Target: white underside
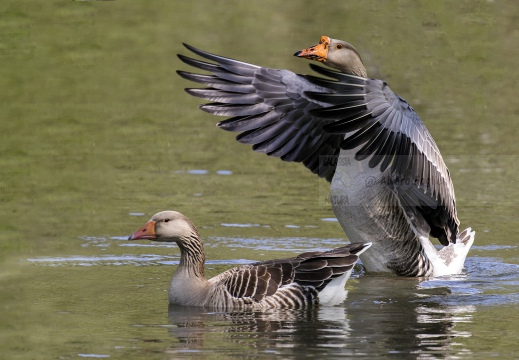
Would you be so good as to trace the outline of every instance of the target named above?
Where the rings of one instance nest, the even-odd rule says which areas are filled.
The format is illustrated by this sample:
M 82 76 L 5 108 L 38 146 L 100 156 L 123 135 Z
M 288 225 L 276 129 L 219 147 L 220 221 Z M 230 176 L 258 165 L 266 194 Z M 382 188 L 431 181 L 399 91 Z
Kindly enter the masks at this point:
M 409 235 L 401 232 L 404 227 L 396 223 L 387 223 L 387 219 L 381 218 L 379 210 L 388 205 L 385 200 L 393 192 L 381 181 L 382 177 L 379 168 L 369 168 L 367 161 L 356 161 L 353 157 L 357 149 L 348 151 L 342 150 L 330 190 L 330 199 L 332 203 L 332 207 L 340 224 L 351 242 L 373 242 L 371 249 L 361 256 L 363 264 L 368 272 L 392 272 L 385 264 L 401 255 L 390 252 L 387 244 Z M 464 263 L 468 252 L 474 240 L 474 233 L 470 233 L 470 240 L 463 242 L 459 241 L 438 251 L 424 235 L 429 233 L 428 229 L 417 229 L 412 220 L 403 218 L 395 220 L 407 221 L 415 235 L 414 241 L 420 241 L 428 258 L 433 266 L 433 276 L 440 276 L 458 274 L 462 272 Z
M 372 169 L 364 162 L 360 162 L 354 159 L 354 151 L 349 153 L 341 149 L 340 161 L 337 166 L 330 188 L 330 199 L 334 213 L 350 242 L 373 242 L 371 249 L 361 256 L 362 263 L 369 272 L 390 272 L 386 265 L 388 258 L 385 244 L 392 236 L 391 229 L 387 230 L 387 226 L 378 222 L 376 213 L 379 204 L 372 204 L 370 198 L 372 193 L 379 193 L 379 186 L 378 179 L 373 185 L 369 181 L 380 178 L 380 170 L 376 168 Z
M 345 285 L 347 281 L 351 274 L 352 270 L 350 270 L 341 276 L 330 281 L 326 287 L 318 293 L 319 299 L 319 304 L 326 306 L 332 306 L 337 305 L 341 303 L 346 299 L 347 295 L 347 290 L 345 289 Z
M 454 244 L 451 244 L 443 248 L 439 251 L 434 247 L 428 238 L 420 237 L 420 241 L 427 257 L 431 262 L 433 266 L 433 276 L 435 277 L 460 274 L 463 270 L 465 261 L 468 253 L 474 241 L 475 235 L 475 231 L 470 231 L 470 240 L 463 242 L 459 241 Z

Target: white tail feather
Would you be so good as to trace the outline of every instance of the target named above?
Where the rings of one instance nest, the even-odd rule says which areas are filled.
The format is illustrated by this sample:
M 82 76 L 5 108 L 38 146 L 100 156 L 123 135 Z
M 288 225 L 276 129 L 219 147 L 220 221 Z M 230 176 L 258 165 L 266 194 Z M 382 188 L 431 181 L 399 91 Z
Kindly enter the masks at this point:
M 433 265 L 433 277 L 460 274 L 463 270 L 465 261 L 470 248 L 474 242 L 475 236 L 475 231 L 472 231 L 471 228 L 467 228 L 460 234 L 455 244 L 451 244 L 443 248 L 439 251 L 432 245 L 428 238 L 419 238 L 424 248 L 426 255 Z
M 347 295 L 347 291 L 344 286 L 351 275 L 352 269 L 345 273 L 341 276 L 332 280 L 320 291 L 318 295 L 320 304 L 326 306 L 332 306 L 337 305 L 341 303 L 346 299 Z M 358 256 L 367 250 L 373 243 L 367 243 L 365 248 L 362 249 L 355 254 Z

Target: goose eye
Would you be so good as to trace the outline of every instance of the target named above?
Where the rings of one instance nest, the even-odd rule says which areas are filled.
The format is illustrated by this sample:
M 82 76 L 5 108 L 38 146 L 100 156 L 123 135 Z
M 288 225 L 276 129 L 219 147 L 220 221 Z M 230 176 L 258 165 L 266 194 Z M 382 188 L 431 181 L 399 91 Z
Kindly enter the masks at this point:
M 343 45 L 341 44 L 337 44 L 336 47 L 336 49 L 342 49 L 343 47 Z
M 170 219 L 165 219 L 164 222 L 166 222 L 166 223 L 170 221 Z

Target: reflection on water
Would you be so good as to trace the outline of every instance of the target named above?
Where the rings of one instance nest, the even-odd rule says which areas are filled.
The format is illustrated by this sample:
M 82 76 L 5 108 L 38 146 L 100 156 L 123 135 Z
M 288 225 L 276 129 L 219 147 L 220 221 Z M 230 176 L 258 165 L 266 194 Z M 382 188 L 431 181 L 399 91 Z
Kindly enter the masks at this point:
M 263 226 L 259 224 L 241 223 L 222 223 L 221 225 L 225 227 L 230 227 L 245 228 L 254 227 L 258 227 Z M 268 227 L 268 225 L 263 225 L 264 227 Z
M 205 240 L 204 246 L 207 248 L 212 247 L 242 248 L 247 249 L 272 251 L 285 250 L 289 250 L 295 253 L 311 251 L 323 251 L 338 247 L 343 246 L 345 242 L 343 238 L 329 238 L 325 239 L 321 238 L 293 237 L 272 238 L 256 237 L 249 238 L 233 237 L 210 237 Z
M 501 258 L 491 256 L 503 251 L 516 252 L 517 246 L 474 246 L 474 250 L 466 263 L 466 274 L 432 279 L 422 279 L 365 275 L 358 266 L 347 285 L 349 292 L 348 298 L 342 306 L 297 310 L 274 310 L 262 312 L 213 312 L 207 309 L 169 306 L 169 323 L 149 325 L 134 324 L 137 328 L 160 327 L 172 337 L 172 345 L 161 345 L 160 351 L 170 354 L 175 358 L 189 357 L 193 353 L 204 355 L 214 354 L 229 357 L 235 356 L 299 358 L 304 356 L 319 357 L 325 351 L 329 359 L 353 356 L 394 356 L 400 359 L 410 359 L 470 357 L 474 355 L 462 339 L 471 339 L 476 314 L 481 307 L 519 304 L 519 296 L 516 291 L 519 284 L 519 265 L 504 262 Z M 176 244 L 127 242 L 123 236 L 106 238 L 86 236 L 82 238 L 83 246 L 116 253 L 122 250 L 131 254 L 53 257 L 35 257 L 27 260 L 38 266 L 132 266 L 177 265 L 179 259 Z M 297 249 L 303 251 L 311 249 L 332 248 L 343 244 L 343 239 L 315 239 L 295 237 L 269 238 L 213 237 L 206 241 L 208 247 L 275 250 Z M 207 261 L 208 265 L 233 266 L 253 261 L 233 258 Z M 168 285 L 168 278 L 159 278 L 157 284 L 164 290 Z M 154 254 L 140 254 L 150 249 Z
M 451 356 L 471 353 L 460 345 L 457 339 L 472 336 L 469 332 L 457 329 L 456 324 L 471 322 L 476 306 L 449 306 L 429 301 L 434 295 L 448 294 L 448 290 L 442 287 L 428 292 L 421 292 L 417 287 L 418 280 L 395 278 L 367 277 L 358 282 L 344 305 L 335 307 L 322 307 L 303 311 L 283 310 L 274 310 L 267 312 L 249 312 L 215 313 L 202 309 L 169 306 L 169 316 L 172 327 L 167 329 L 181 344 L 168 352 L 179 354 L 187 351 L 243 351 L 247 354 L 271 354 L 296 358 L 320 353 L 324 347 L 329 356 L 368 356 L 397 354 L 399 358 L 419 359 L 434 355 Z
M 181 174 L 198 175 L 206 175 L 210 173 L 210 171 L 209 170 L 201 169 L 191 169 L 189 170 L 177 170 L 173 173 L 177 174 Z M 232 175 L 233 173 L 232 171 L 228 170 L 218 170 L 214 172 L 218 175 Z
M 345 307 L 326 307 L 303 310 L 273 310 L 261 312 L 243 312 L 221 313 L 208 312 L 204 309 L 169 306 L 169 321 L 174 326 L 168 329 L 171 335 L 178 339 L 183 346 L 178 350 L 181 352 L 187 349 L 202 349 L 208 346 L 207 342 L 211 343 L 214 333 L 220 333 L 224 337 L 218 337 L 228 343 L 238 346 L 237 350 L 253 349 L 260 353 L 283 354 L 285 349 L 296 349 L 309 344 L 314 344 L 318 347 L 345 347 L 346 339 L 351 335 Z M 221 344 L 222 349 L 229 344 Z
M 99 359 L 108 358 L 111 356 L 107 354 L 84 354 L 80 353 L 79 352 L 78 357 L 83 358 L 94 358 Z
M 43 264 L 47 266 L 81 266 L 110 265 L 114 266 L 129 265 L 145 266 L 154 265 L 179 265 L 179 256 L 169 256 L 154 254 L 144 254 L 142 255 L 123 255 L 113 256 L 109 255 L 105 256 L 79 256 L 57 257 L 47 257 L 31 258 L 27 259 L 28 262 Z M 228 260 L 210 260 L 206 261 L 206 265 L 226 265 L 235 266 L 255 262 L 254 260 L 234 259 Z
M 419 279 L 409 279 L 365 276 L 358 284 L 356 291 L 350 293 L 349 301 L 346 305 L 350 316 L 350 324 L 358 342 L 359 339 L 370 342 L 370 350 L 374 354 L 386 353 L 393 354 L 399 354 L 400 359 L 406 354 L 407 358 L 420 358 L 435 354 L 446 356 L 455 355 L 468 350 L 461 348 L 457 338 L 472 335 L 464 331 L 458 331 L 456 325 L 461 322 L 471 322 L 473 314 L 476 310 L 476 306 L 454 305 L 446 305 L 440 300 L 450 296 L 450 289 L 444 286 L 422 290 Z
M 398 358 L 453 357 L 472 351 L 467 357 L 515 357 L 519 328 L 507 319 L 518 307 L 517 249 L 500 246 L 517 244 L 519 162 L 517 158 L 517 73 L 519 8 L 515 1 L 342 1 L 226 2 L 210 1 L 160 2 L 114 1 L 102 3 L 5 1 L 0 12 L 2 75 L 2 137 L 0 163 L 0 258 L 0 359 L 71 359 L 108 356 L 112 359 L 173 359 L 199 352 L 212 358 L 274 357 L 287 358 L 343 358 L 350 354 L 379 354 Z M 436 141 L 452 174 L 462 224 L 477 229 L 476 242 L 467 259 L 468 276 L 422 281 L 361 276 L 348 283 L 349 299 L 343 306 L 301 314 L 261 314 L 224 316 L 198 310 L 185 314 L 184 329 L 174 325 L 182 312 L 166 318 L 167 281 L 178 258 L 178 249 L 158 246 L 130 246 L 123 235 L 160 209 L 172 206 L 196 217 L 196 224 L 260 224 L 250 228 L 215 226 L 208 233 L 226 238 L 206 238 L 209 254 L 225 263 L 210 270 L 215 273 L 246 259 L 271 258 L 273 251 L 296 252 L 344 245 L 344 235 L 325 200 L 330 188 L 300 165 L 267 158 L 234 141 L 234 135 L 215 129 L 216 119 L 195 109 L 200 102 L 184 93 L 186 84 L 174 71 L 185 68 L 174 54 L 183 53 L 182 40 L 209 51 L 268 66 L 309 73 L 307 61 L 297 61 L 291 54 L 327 33 L 351 41 L 362 53 L 364 61 L 417 109 Z M 206 348 L 179 342 L 181 330 L 185 335 L 200 332 Z M 78 234 L 97 235 L 78 241 Z M 101 237 L 115 232 L 120 238 Z M 313 232 L 306 224 L 320 227 Z M 283 225 L 300 225 L 298 230 Z
M 468 257 L 465 265 L 468 275 L 464 276 L 456 276 L 431 279 L 420 283 L 420 289 L 434 289 L 443 287 L 449 289 L 449 296 L 438 298 L 432 297 L 431 301 L 441 301 L 443 304 L 452 306 L 457 305 L 472 306 L 470 305 L 491 306 L 497 306 L 509 304 L 519 304 L 519 294 L 516 290 L 519 286 L 519 264 L 514 264 L 504 263 L 501 259 L 490 257 Z

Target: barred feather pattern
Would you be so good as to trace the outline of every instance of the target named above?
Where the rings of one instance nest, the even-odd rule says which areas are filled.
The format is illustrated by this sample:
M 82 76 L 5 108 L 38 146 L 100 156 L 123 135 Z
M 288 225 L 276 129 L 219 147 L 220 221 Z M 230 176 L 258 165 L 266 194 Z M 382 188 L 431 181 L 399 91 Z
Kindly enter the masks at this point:
M 185 238 L 180 239 L 177 243 L 179 247 L 181 252 L 181 256 L 179 264 L 179 268 L 184 268 L 189 270 L 189 272 L 198 277 L 204 277 L 204 272 L 205 254 L 203 249 L 203 245 L 201 241 L 199 241 L 199 235 L 194 227 L 194 232 L 189 236 Z
M 170 304 L 193 306 L 203 306 L 221 309 L 233 309 L 302 308 L 320 304 L 319 294 L 323 294 L 322 301 L 328 305 L 334 305 L 343 301 L 346 295 L 344 286 L 360 255 L 370 247 L 372 243 L 354 243 L 333 250 L 322 252 L 307 252 L 292 258 L 264 261 L 232 268 L 208 280 L 204 276 L 205 255 L 202 241 L 194 224 L 181 213 L 174 211 L 163 211 L 156 214 L 139 230 L 130 236 L 129 240 L 147 239 L 166 242 L 176 242 L 180 249 L 180 262 L 172 277 L 169 290 L 169 298 Z
M 285 285 L 273 294 L 265 297 L 259 301 L 251 297 L 233 297 L 225 287 L 217 287 L 208 300 L 207 306 L 215 309 L 224 310 L 242 310 L 246 309 L 255 310 L 262 310 L 278 308 L 295 309 L 301 309 L 319 305 L 318 292 L 315 288 L 302 286 L 294 283 L 294 284 Z
M 319 293 L 334 279 L 344 276 L 348 277 L 360 254 L 369 248 L 370 244 L 356 243 L 325 252 L 319 252 L 305 253 L 293 258 L 274 260 L 233 268 L 209 280 L 213 290 L 208 300 L 211 307 L 222 309 L 242 309 L 247 308 L 254 309 L 285 308 L 300 309 L 319 304 Z
M 155 228 L 159 235 L 163 229 L 168 227 L 168 224 L 171 228 L 171 221 L 176 220 L 181 221 L 180 224 L 185 226 L 181 235 L 177 236 L 175 240 L 180 250 L 181 254 L 179 265 L 179 269 L 185 269 L 193 276 L 203 278 L 204 274 L 205 252 L 204 254 L 203 244 L 200 240 L 200 235 L 195 225 L 184 215 L 178 212 L 170 212 L 167 217 L 168 221 L 167 223 L 158 221 Z

